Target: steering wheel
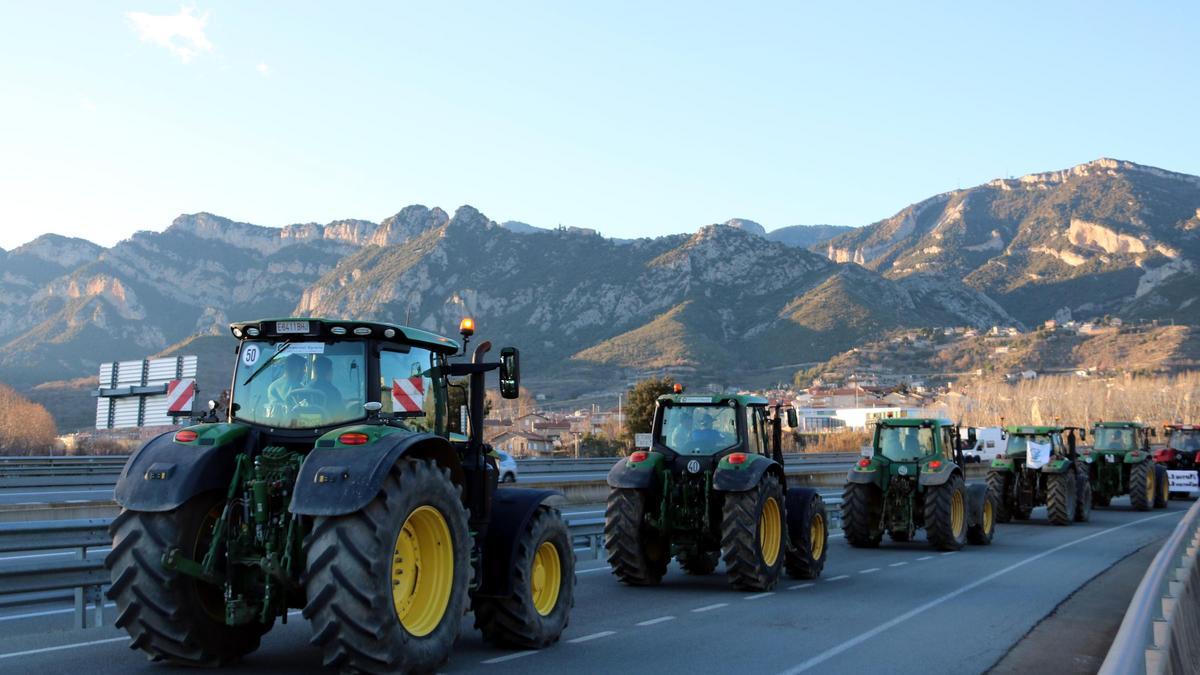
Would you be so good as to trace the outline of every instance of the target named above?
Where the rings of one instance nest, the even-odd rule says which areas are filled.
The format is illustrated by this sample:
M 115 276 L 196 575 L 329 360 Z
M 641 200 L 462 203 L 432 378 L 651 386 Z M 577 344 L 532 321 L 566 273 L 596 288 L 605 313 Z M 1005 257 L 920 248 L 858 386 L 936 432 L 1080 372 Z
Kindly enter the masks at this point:
M 287 394 L 285 401 L 289 408 L 296 413 L 319 414 L 323 413 L 326 402 L 326 394 L 318 389 L 310 388 L 301 388 L 293 390 Z

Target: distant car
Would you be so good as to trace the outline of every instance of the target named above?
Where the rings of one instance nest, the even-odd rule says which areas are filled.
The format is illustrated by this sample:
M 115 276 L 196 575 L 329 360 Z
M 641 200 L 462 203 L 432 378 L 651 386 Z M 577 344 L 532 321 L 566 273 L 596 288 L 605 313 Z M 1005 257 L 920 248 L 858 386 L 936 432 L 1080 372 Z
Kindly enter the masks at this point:
M 518 466 L 516 460 L 510 455 L 503 451 L 497 450 L 496 453 L 498 457 L 497 465 L 499 473 L 499 480 L 503 483 L 516 483 L 518 476 Z

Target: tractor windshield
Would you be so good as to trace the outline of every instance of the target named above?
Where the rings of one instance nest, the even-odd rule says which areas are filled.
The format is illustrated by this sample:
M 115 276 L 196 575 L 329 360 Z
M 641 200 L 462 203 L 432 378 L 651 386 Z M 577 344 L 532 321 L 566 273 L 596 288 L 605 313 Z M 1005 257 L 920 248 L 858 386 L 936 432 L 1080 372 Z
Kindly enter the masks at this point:
M 712 455 L 735 444 L 737 439 L 736 424 L 736 409 L 726 405 L 687 405 L 665 407 L 657 442 L 681 454 L 691 454 Z
M 1027 452 L 1030 444 L 1046 445 L 1051 443 L 1051 439 L 1048 435 L 1042 434 L 1014 434 L 1009 436 L 1006 448 L 1007 453 L 1022 452 Z
M 1171 434 L 1168 441 L 1168 447 L 1178 450 L 1187 451 L 1193 451 L 1200 450 L 1200 429 L 1174 429 Z
M 1135 430 L 1131 428 L 1105 428 L 1101 427 L 1095 429 L 1093 446 L 1096 451 L 1130 451 L 1138 449 Z
M 929 427 L 911 427 L 907 426 L 899 427 L 880 426 L 877 433 L 876 446 L 884 457 L 897 461 L 910 461 L 919 459 L 924 456 L 934 454 L 935 448 L 933 429 Z
M 232 397 L 234 417 L 242 421 L 277 428 L 314 428 L 344 423 L 363 418 L 367 379 L 364 342 L 300 342 L 244 341 L 241 346 Z

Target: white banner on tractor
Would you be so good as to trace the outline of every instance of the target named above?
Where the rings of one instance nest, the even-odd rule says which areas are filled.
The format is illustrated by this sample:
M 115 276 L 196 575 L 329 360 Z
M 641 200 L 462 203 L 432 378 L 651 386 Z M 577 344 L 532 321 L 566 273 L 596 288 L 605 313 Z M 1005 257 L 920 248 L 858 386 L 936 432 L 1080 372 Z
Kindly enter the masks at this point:
M 1200 473 L 1194 470 L 1168 470 L 1168 475 L 1170 490 L 1172 492 L 1182 492 L 1194 494 L 1200 493 Z
M 1050 461 L 1051 453 L 1051 445 L 1048 443 L 1043 444 L 1041 443 L 1029 442 L 1026 464 L 1027 468 L 1036 469 L 1045 465 Z

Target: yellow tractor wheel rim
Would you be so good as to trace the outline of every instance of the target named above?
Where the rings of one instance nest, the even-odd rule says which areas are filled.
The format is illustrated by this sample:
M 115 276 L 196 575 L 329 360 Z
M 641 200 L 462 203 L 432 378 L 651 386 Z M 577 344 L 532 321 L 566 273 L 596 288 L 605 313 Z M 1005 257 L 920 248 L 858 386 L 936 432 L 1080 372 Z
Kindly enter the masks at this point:
M 532 565 L 531 578 L 531 596 L 536 611 L 542 616 L 548 616 L 555 608 L 558 602 L 559 593 L 562 581 L 562 570 L 560 558 L 557 549 L 552 542 L 543 541 L 536 551 Z
M 449 528 L 443 515 L 433 507 L 426 505 L 416 509 L 407 518 L 396 539 L 391 570 L 391 580 L 394 610 L 403 628 L 415 637 L 423 637 L 433 632 L 441 622 L 446 612 L 454 582 L 454 548 Z
M 813 560 L 820 560 L 824 550 L 826 535 L 824 517 L 819 513 L 815 513 L 810 524 L 810 540 L 811 556 Z
M 1155 494 L 1155 472 L 1151 466 L 1147 473 L 1146 487 L 1147 501 L 1153 501 Z
M 983 528 L 984 532 L 990 534 L 993 528 L 994 517 L 992 500 L 985 498 L 983 509 Z
M 955 491 L 952 497 L 951 510 L 951 523 L 953 536 L 957 538 L 962 534 L 965 517 L 965 513 L 963 496 L 961 491 Z
M 780 508 L 775 498 L 768 498 L 760 514 L 759 531 L 760 545 L 763 561 L 768 567 L 774 566 L 778 558 L 781 545 L 782 531 L 782 522 Z

